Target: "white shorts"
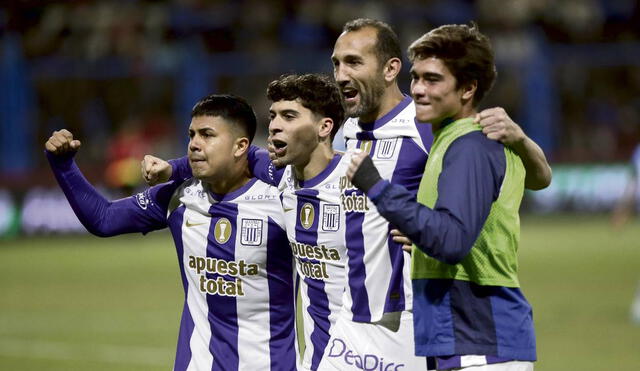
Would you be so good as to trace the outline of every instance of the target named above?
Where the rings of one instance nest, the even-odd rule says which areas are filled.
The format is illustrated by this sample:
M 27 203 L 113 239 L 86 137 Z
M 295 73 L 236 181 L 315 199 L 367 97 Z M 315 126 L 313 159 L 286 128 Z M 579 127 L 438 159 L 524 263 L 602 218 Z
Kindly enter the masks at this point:
M 449 371 L 514 371 L 533 371 L 534 369 L 533 362 L 521 361 L 510 361 L 510 362 L 473 366 L 458 368 Z
M 385 314 L 384 318 L 380 321 L 375 323 L 368 323 L 354 322 L 341 313 L 331 331 L 331 337 L 318 370 L 327 371 L 342 371 L 355 370 L 378 371 L 427 371 L 427 358 L 415 356 L 413 317 L 411 312 L 406 311 Z

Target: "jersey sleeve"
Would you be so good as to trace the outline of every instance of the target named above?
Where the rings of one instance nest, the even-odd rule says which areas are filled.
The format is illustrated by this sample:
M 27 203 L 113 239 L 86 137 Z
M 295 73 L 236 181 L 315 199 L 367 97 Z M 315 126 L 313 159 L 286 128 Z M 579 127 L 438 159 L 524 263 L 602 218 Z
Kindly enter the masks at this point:
M 46 154 L 55 177 L 79 220 L 90 233 L 101 237 L 105 237 L 134 232 L 146 233 L 167 227 L 166 216 L 169 202 L 179 183 L 173 181 L 152 187 L 134 196 L 113 201 L 109 201 L 90 184 L 77 166 L 72 156 L 56 156 L 47 151 Z
M 174 181 L 179 183 L 183 181 L 192 177 L 192 171 L 188 161 L 188 156 L 184 156 L 177 159 L 172 159 L 168 161 L 172 168 L 172 173 L 169 181 Z
M 285 167 L 276 168 L 271 161 L 267 150 L 252 145 L 249 151 L 248 157 L 249 167 L 253 175 L 260 180 L 266 183 L 274 186 L 278 186 L 283 176 Z
M 276 186 L 280 183 L 284 169 L 285 168 L 276 168 L 269 158 L 268 151 L 252 144 L 249 149 L 248 156 L 249 169 L 255 177 L 269 184 Z M 172 159 L 168 161 L 172 168 L 172 174 L 170 178 L 170 181 L 181 182 L 192 177 L 192 172 L 188 161 L 188 157 L 186 156 L 176 159 Z
M 450 145 L 444 157 L 442 170 L 438 182 L 438 198 L 433 209 L 419 203 L 411 193 L 401 186 L 388 183 L 377 186 L 370 195 L 379 212 L 428 255 L 447 264 L 457 264 L 468 254 L 479 234 L 488 216 L 493 202 L 497 199 L 506 168 L 506 159 L 502 145 L 496 142 L 492 143 L 480 137 L 474 132 L 459 138 Z

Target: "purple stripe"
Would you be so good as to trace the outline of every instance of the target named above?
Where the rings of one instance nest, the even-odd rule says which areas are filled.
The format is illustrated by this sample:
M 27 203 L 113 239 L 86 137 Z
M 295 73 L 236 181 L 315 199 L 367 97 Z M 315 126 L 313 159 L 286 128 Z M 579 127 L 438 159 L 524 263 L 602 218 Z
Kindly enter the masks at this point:
M 330 337 L 329 332 L 330 327 L 329 316 L 330 312 L 328 299 L 325 289 L 325 285 L 324 281 L 305 277 L 303 279 L 308 287 L 309 307 L 306 309 L 314 322 L 314 327 L 310 337 L 314 350 L 312 357 L 311 369 L 316 370 L 319 365 Z M 297 200 L 297 206 L 295 238 L 297 242 L 317 246 L 317 234 L 319 219 L 319 201 L 317 197 L 318 192 L 314 190 L 305 189 L 296 192 Z M 302 208 L 305 203 L 309 203 L 313 206 L 314 212 L 313 224 L 307 229 L 303 227 L 300 221 Z
M 372 123 L 364 123 L 359 121 L 359 126 L 364 130 L 368 131 L 372 131 L 377 129 L 381 127 L 394 118 L 412 102 L 411 96 L 404 95 L 404 99 L 390 111 L 383 116 Z
M 390 182 L 393 184 L 398 184 L 403 186 L 413 193 L 416 194 L 423 175 L 428 156 L 416 143 L 412 138 L 405 137 L 403 139 L 398 157 Z
M 427 157 L 425 153 L 415 142 L 412 138 L 404 137 L 402 141 L 400 150 L 394 171 L 390 180 L 391 183 L 405 186 L 409 191 L 416 193 L 422 177 Z M 392 268 L 390 280 L 386 298 L 384 312 L 402 311 L 406 308 L 404 286 L 404 282 L 405 278 L 403 273 L 404 263 L 404 255 L 401 244 L 394 242 L 390 234 L 387 240 L 387 247 L 389 252 L 391 268 Z M 390 223 L 388 231 L 394 228 Z
M 348 211 L 346 213 L 346 229 L 345 236 L 347 251 L 349 271 L 348 278 L 348 283 L 352 299 L 352 303 L 351 310 L 353 314 L 353 320 L 359 322 L 371 322 L 371 314 L 369 306 L 369 296 L 365 284 L 366 274 L 366 270 L 364 262 L 364 256 L 365 252 L 363 231 L 364 213 Z M 345 196 L 355 194 L 362 196 L 363 192 L 359 190 L 344 191 Z M 370 154 L 374 154 L 378 143 L 374 140 L 371 144 Z M 360 139 L 357 144 L 357 148 L 361 148 L 362 144 Z
M 175 371 L 183 371 L 187 369 L 192 356 L 190 345 L 190 339 L 194 329 L 194 323 L 187 304 L 187 288 L 188 282 L 185 274 L 183 260 L 184 251 L 182 239 L 182 229 L 185 207 L 181 206 L 170 214 L 167 221 L 173 237 L 176 249 L 183 288 L 185 295 L 183 310 L 181 318 L 174 368 Z
M 209 324 L 211 329 L 211 336 L 209 348 L 213 356 L 212 370 L 237 370 L 239 362 L 238 355 L 238 329 L 236 296 L 207 295 Z M 207 256 L 228 261 L 235 261 L 235 241 L 236 237 L 238 208 L 237 204 L 229 202 L 220 202 L 211 206 L 209 212 L 212 216 L 210 229 L 208 237 Z M 231 232 L 228 240 L 221 244 L 215 240 L 215 225 L 222 217 L 227 218 L 231 225 Z M 221 277 L 228 281 L 236 280 L 232 276 L 215 273 L 206 273 L 207 279 L 215 279 Z
M 402 249 L 402 245 L 393 241 L 390 231 L 394 227 L 388 223 L 388 229 L 387 248 L 388 248 L 391 265 L 391 275 L 386 297 L 384 311 L 386 313 L 401 311 L 405 310 L 406 306 L 405 300 L 404 283 L 405 278 L 403 273 L 404 263 L 404 254 Z
M 346 212 L 346 243 L 349 269 L 348 278 L 348 283 L 352 299 L 352 303 L 351 310 L 353 314 L 353 320 L 359 322 L 370 322 L 371 316 L 368 293 L 365 285 L 366 271 L 364 261 L 365 246 L 362 227 L 364 219 L 364 213 L 360 212 Z M 362 195 L 363 193 L 358 190 L 353 190 L 348 193 Z
M 446 370 L 456 368 L 460 368 L 461 366 L 461 356 L 457 355 L 452 355 L 454 356 L 446 356 L 436 357 L 437 363 L 437 369 L 440 370 Z
M 508 358 L 495 356 L 487 355 L 486 358 L 486 363 L 489 364 L 501 363 L 515 361 L 515 359 Z
M 182 371 L 186 370 L 190 362 L 192 355 L 190 347 L 190 341 L 194 328 L 194 323 L 186 300 L 185 299 L 181 319 L 175 360 L 174 365 L 174 371 Z
M 270 327 L 270 339 L 269 343 L 271 364 L 271 370 L 280 370 L 287 371 L 296 369 L 295 338 L 295 300 L 293 286 L 293 277 L 292 254 L 285 231 L 270 218 L 268 220 L 267 260 L 266 265 L 269 293 Z

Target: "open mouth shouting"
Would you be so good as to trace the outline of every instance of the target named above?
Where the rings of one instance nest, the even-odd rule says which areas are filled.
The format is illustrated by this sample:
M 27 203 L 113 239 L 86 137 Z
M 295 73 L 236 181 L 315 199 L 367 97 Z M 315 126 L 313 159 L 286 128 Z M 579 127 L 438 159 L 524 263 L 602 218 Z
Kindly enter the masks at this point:
M 272 139 L 271 142 L 273 146 L 275 155 L 281 157 L 285 154 L 286 154 L 287 144 L 285 141 L 278 139 Z
M 346 104 L 352 104 L 356 102 L 356 99 L 358 95 L 358 90 L 352 87 L 345 87 L 341 89 L 341 91 L 342 95 Z

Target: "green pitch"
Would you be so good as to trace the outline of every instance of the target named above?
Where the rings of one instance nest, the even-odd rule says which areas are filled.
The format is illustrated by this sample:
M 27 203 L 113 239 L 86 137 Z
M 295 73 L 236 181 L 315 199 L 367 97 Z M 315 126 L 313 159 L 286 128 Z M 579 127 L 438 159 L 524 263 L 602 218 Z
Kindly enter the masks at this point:
M 182 291 L 173 243 L 169 235 L 163 232 L 142 237 L 138 235 L 104 239 L 91 236 L 27 238 L 0 242 L 0 370 L 168 370 L 172 367 L 182 302 Z M 538 341 L 538 371 L 573 370 L 636 370 L 640 360 L 640 327 L 629 323 L 630 302 L 640 279 L 640 221 L 636 221 L 621 231 L 611 231 L 604 217 L 525 217 L 522 221 L 522 245 L 520 251 L 521 287 L 533 305 Z

